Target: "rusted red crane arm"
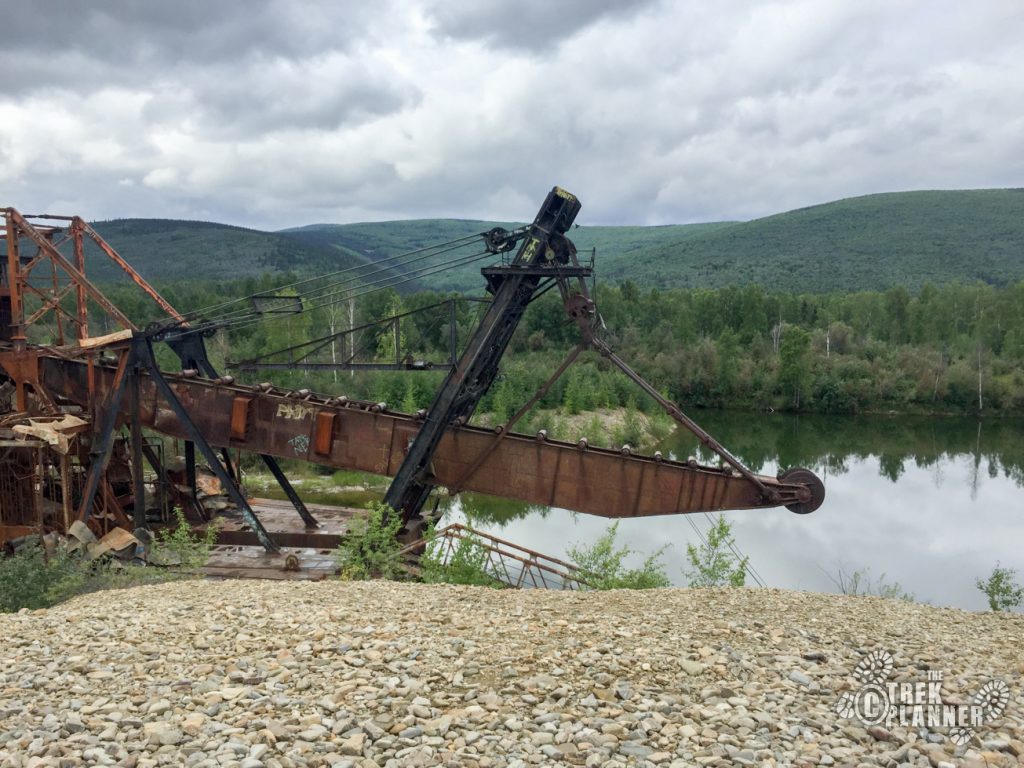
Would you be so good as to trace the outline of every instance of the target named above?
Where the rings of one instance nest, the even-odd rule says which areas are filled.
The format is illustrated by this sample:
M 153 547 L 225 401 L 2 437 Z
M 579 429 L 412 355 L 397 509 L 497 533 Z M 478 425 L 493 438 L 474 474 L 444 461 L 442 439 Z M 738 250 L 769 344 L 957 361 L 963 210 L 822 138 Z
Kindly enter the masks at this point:
M 474 427 L 450 428 L 443 438 L 433 460 L 430 483 L 484 493 L 606 517 L 631 517 L 789 505 L 817 506 L 807 485 L 759 475 L 760 483 L 778 493 L 778 502 L 771 503 L 757 486 L 730 468 L 721 469 L 591 448 L 512 433 L 506 436 L 475 471 L 467 472 L 492 445 L 494 432 Z M 391 476 L 397 471 L 421 424 L 414 417 L 381 409 L 377 404 L 252 387 L 166 374 L 168 381 L 198 427 L 211 444 Z M 52 395 L 85 405 L 89 402 L 87 365 L 78 361 L 39 354 L 40 381 Z M 184 428 L 147 377 L 140 382 L 140 416 L 143 424 L 167 435 L 187 438 Z M 95 396 L 102 398 L 115 382 L 115 368 L 95 367 Z

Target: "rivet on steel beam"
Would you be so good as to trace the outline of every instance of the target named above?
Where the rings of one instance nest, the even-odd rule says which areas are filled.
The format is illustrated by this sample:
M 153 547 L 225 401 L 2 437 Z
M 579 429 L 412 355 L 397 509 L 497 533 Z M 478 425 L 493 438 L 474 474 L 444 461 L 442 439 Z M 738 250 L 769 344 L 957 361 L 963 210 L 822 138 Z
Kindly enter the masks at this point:
M 182 376 L 189 379 L 198 377 L 199 373 L 198 369 L 193 369 L 189 368 L 191 369 L 186 369 L 182 371 Z
M 663 460 L 663 456 L 661 451 L 656 451 L 653 456 L 653 457 L 656 462 L 660 462 Z
M 578 450 L 583 451 L 587 450 L 589 447 L 589 442 L 586 437 L 582 437 L 577 441 L 577 446 Z
M 535 437 L 538 442 L 542 442 L 546 441 L 547 437 L 547 430 L 542 429 L 537 432 Z
M 629 444 L 624 444 L 620 449 L 620 453 L 626 456 L 631 455 L 632 449 Z
M 418 409 L 414 414 L 414 418 L 418 420 L 422 420 L 426 418 L 427 413 L 426 409 Z
M 686 461 L 686 464 L 692 468 L 697 467 L 698 463 L 694 456 L 689 456 Z

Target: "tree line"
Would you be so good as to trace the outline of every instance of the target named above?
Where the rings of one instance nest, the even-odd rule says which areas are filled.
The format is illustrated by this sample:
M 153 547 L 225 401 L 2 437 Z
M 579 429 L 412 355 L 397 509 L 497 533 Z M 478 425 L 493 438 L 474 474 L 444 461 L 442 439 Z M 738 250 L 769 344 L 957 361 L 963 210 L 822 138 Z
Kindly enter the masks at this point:
M 807 294 L 768 292 L 754 285 L 708 289 L 643 290 L 627 280 L 620 285 L 598 285 L 594 296 L 605 326 L 602 332 L 614 348 L 668 397 L 686 406 L 828 413 L 895 412 L 937 413 L 1016 412 L 1024 411 L 1024 282 L 1004 287 L 983 284 L 925 285 L 916 295 L 901 287 L 877 291 Z M 264 355 L 289 346 L 459 296 L 425 291 L 401 295 L 390 289 L 296 315 L 280 316 L 218 334 L 209 345 L 218 364 Z M 479 408 L 506 418 L 541 385 L 579 338 L 574 324 L 567 318 L 555 291 L 532 303 L 511 344 L 496 381 Z M 399 357 L 443 362 L 448 357 L 448 310 L 443 308 L 407 317 L 397 334 L 390 324 L 326 344 L 316 360 L 343 360 L 354 352 L 360 360 L 395 360 L 397 341 Z M 266 380 L 388 402 L 393 407 L 408 410 L 427 406 L 444 373 L 287 371 L 261 374 Z M 541 408 L 559 408 L 569 413 L 625 406 L 648 407 L 637 388 L 596 354 L 581 357 L 539 403 Z M 268 289 L 283 278 L 266 276 L 225 283 L 174 282 L 159 288 L 182 312 Z M 155 317 L 152 307 L 129 286 L 108 286 L 111 299 L 141 323 Z M 461 299 L 456 302 L 457 339 L 460 349 L 477 323 L 483 305 Z

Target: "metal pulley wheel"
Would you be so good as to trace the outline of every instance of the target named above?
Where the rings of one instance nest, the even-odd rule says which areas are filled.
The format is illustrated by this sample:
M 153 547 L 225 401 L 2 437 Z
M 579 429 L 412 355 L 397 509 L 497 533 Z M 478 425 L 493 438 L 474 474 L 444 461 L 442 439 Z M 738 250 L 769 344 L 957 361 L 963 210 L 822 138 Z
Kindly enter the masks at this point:
M 799 467 L 787 470 L 777 477 L 781 483 L 805 485 L 809 490 L 811 495 L 808 500 L 785 505 L 787 509 L 798 514 L 807 514 L 818 509 L 824 500 L 825 488 L 819 477 L 806 468 Z
M 511 232 L 501 227 L 495 227 L 483 234 L 483 239 L 488 252 L 493 253 L 499 253 L 506 252 L 512 249 L 516 243 L 516 239 Z

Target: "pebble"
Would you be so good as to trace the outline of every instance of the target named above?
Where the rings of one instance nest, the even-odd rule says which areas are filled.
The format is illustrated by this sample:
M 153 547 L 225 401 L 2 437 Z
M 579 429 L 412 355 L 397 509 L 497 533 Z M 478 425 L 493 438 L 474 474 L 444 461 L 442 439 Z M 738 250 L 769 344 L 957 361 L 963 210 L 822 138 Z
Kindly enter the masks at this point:
M 529 768 L 536 765 L 631 766 L 721 766 L 1016 765 L 1024 752 L 1022 677 L 1023 616 L 958 611 L 889 600 L 755 589 L 620 591 L 600 595 L 388 583 L 180 582 L 83 596 L 53 608 L 0 617 L 0 766 L 15 768 L 88 765 L 206 768 L 350 768 L 465 765 L 471 768 Z M 853 669 L 876 647 L 894 654 L 893 682 L 921 681 L 927 670 L 942 670 L 945 690 L 967 700 L 990 678 L 1006 680 L 1012 695 L 999 721 L 959 749 L 942 733 L 893 724 L 869 726 L 836 713 L 840 694 L 857 690 Z

